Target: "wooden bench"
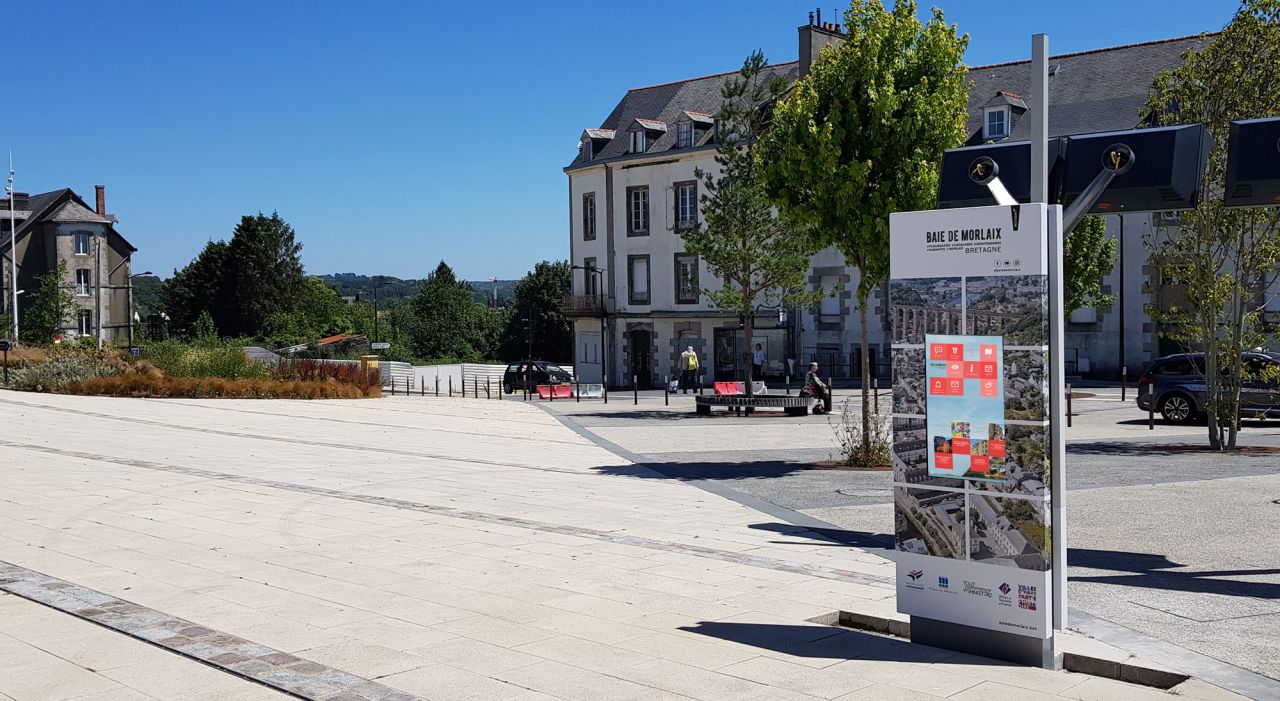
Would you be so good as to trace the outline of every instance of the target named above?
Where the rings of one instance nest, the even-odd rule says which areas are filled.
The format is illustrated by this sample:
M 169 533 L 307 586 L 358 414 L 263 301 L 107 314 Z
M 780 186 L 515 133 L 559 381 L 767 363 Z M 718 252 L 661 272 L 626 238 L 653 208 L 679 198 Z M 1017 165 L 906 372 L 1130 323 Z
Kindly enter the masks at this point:
M 695 398 L 696 413 L 703 415 L 710 415 L 712 407 L 723 407 L 731 411 L 745 410 L 748 415 L 756 408 L 781 408 L 788 416 L 803 416 L 808 414 L 810 406 L 817 401 L 811 397 L 767 395 L 758 395 L 750 397 L 743 395 L 716 395 L 712 396 L 700 395 Z

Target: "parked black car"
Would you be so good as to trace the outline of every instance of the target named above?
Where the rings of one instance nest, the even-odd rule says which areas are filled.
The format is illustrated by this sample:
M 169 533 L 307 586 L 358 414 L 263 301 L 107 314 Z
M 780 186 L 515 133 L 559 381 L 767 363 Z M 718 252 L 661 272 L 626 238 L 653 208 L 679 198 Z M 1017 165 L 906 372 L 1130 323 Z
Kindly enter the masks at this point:
M 526 389 L 526 380 L 528 391 L 536 391 L 536 385 L 555 383 L 573 383 L 573 377 L 558 365 L 544 361 L 533 360 L 510 363 L 504 372 L 503 379 L 503 391 L 508 394 Z
M 1139 378 L 1139 391 L 1136 401 L 1141 410 L 1148 411 L 1153 397 L 1151 386 L 1154 385 L 1155 408 L 1168 421 L 1179 423 L 1193 423 L 1204 419 L 1206 391 L 1203 374 L 1205 357 L 1202 352 L 1167 356 L 1154 360 Z M 1243 357 L 1246 378 L 1241 391 L 1241 413 L 1244 418 L 1267 417 L 1280 417 L 1280 354 L 1261 352 L 1246 352 Z

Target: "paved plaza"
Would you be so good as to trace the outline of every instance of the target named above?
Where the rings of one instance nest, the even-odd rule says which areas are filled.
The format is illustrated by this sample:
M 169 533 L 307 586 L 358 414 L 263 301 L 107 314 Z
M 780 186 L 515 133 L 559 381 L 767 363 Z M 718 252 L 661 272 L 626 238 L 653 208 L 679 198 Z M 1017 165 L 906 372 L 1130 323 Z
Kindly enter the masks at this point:
M 749 454 L 775 453 L 775 464 L 829 451 L 830 429 L 820 417 L 684 420 L 664 411 L 660 394 L 639 406 L 505 401 L 416 397 L 355 401 L 130 400 L 0 392 L 0 464 L 4 477 L 0 509 L 0 699 L 244 699 L 301 697 L 333 699 L 1083 699 L 1238 699 L 1217 677 L 1183 669 L 1142 637 L 1111 643 L 1068 634 L 1063 642 L 1103 654 L 1131 655 L 1194 676 L 1168 692 L 1077 673 L 1024 668 L 815 622 L 841 610 L 896 619 L 891 562 L 874 542 L 841 544 L 820 525 L 841 523 L 840 509 L 875 509 L 876 482 L 848 472 L 787 468 L 787 475 L 767 477 L 777 467 L 739 459 L 732 489 L 707 485 L 707 472 Z M 790 484 L 780 493 L 736 488 L 739 482 L 784 483 L 812 474 L 848 493 L 826 505 L 796 508 L 812 485 Z M 636 463 L 659 452 L 702 476 L 677 480 Z M 842 527 L 848 539 L 881 532 Z M 1239 685 L 1260 699 L 1268 687 Z

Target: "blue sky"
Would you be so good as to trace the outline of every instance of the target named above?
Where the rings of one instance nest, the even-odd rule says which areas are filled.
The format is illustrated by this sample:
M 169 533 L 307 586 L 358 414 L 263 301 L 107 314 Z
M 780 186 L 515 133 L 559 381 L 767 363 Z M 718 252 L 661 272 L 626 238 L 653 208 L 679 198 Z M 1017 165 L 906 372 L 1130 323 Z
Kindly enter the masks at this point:
M 367 2 L 224 0 L 216 3 L 95 1 L 21 3 L 5 13 L 18 27 L 5 37 L 4 105 L 0 110 L 0 146 L 14 149 L 18 191 L 40 192 L 69 185 L 91 202 L 94 184 L 106 184 L 108 209 L 120 217 L 120 229 L 139 249 L 133 269 L 167 276 L 190 260 L 209 239 L 226 238 L 243 214 L 278 211 L 298 232 L 307 270 L 421 277 L 443 257 L 465 278 L 519 277 L 538 260 L 567 257 L 567 179 L 561 169 L 573 156 L 581 129 L 599 124 L 627 89 L 734 69 L 751 50 L 761 48 L 773 63 L 797 58 L 796 26 L 805 23 L 813 2 L 771 0 L 609 5 L 596 2 Z M 942 5 L 948 19 L 970 34 L 969 65 L 1026 59 L 1032 32 L 1049 32 L 1054 54 L 1217 30 L 1238 7 L 1234 1 L 1079 0 L 1069 3 L 951 0 Z M 837 21 L 837 4 L 826 4 L 822 17 Z

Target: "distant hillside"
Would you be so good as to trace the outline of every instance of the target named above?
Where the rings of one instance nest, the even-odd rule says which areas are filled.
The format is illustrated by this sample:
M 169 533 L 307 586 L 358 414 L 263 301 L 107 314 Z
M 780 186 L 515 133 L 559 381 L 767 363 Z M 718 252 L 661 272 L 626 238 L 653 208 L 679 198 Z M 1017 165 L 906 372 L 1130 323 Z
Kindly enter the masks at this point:
M 162 281 L 159 277 L 152 275 L 139 275 L 132 280 L 134 304 L 140 310 L 140 314 L 144 317 L 159 310 L 159 291 Z
M 417 295 L 421 280 L 417 279 L 402 279 L 390 276 L 369 276 L 349 273 L 315 275 L 326 284 L 335 289 L 343 296 L 353 296 L 360 294 L 362 299 L 373 300 L 372 286 L 374 281 L 390 283 L 379 288 L 377 298 L 381 301 L 398 301 L 412 299 Z M 476 301 L 485 304 L 490 304 L 493 297 L 493 289 L 497 287 L 499 304 L 505 304 L 513 295 L 515 280 L 501 280 L 494 282 L 486 281 L 468 281 Z

